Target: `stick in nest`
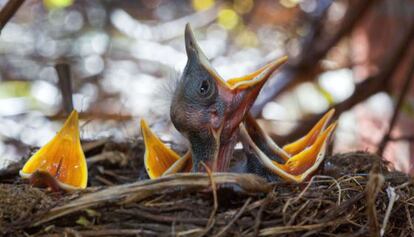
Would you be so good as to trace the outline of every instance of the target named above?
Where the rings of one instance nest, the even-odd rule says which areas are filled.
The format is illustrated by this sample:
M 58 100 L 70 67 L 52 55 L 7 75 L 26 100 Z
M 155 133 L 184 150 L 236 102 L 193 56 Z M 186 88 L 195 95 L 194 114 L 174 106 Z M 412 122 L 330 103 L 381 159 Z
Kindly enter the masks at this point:
M 369 175 L 369 179 L 366 188 L 367 210 L 367 215 L 370 234 L 372 237 L 380 236 L 380 228 L 378 220 L 376 206 L 375 202 L 378 195 L 385 181 L 384 176 L 380 173 L 379 162 L 375 162 L 373 166 L 371 171 Z
M 218 207 L 218 202 L 216 185 L 213 178 L 212 173 L 208 166 L 203 162 L 201 162 L 201 163 L 204 167 L 208 175 L 210 182 L 213 194 L 213 196 L 214 204 L 213 209 L 210 215 L 208 223 L 206 227 L 199 236 L 203 236 L 209 232 L 214 225 L 215 221 L 215 217 Z
M 60 217 L 88 208 L 100 206 L 110 203 L 117 205 L 125 204 L 126 200 L 130 202 L 134 201 L 138 201 L 148 197 L 166 192 L 171 192 L 176 191 L 178 186 L 182 190 L 203 189 L 212 184 L 211 180 L 207 174 L 187 173 L 181 173 L 163 177 L 153 180 L 138 181 L 133 183 L 108 187 L 92 193 L 82 193 L 79 198 L 74 199 L 63 205 L 53 208 L 46 213 L 40 214 L 32 221 L 34 227 Z M 214 184 L 233 184 L 237 185 L 243 190 L 251 193 L 268 192 L 271 188 L 270 184 L 260 177 L 255 175 L 249 174 L 218 173 L 210 175 L 214 178 Z

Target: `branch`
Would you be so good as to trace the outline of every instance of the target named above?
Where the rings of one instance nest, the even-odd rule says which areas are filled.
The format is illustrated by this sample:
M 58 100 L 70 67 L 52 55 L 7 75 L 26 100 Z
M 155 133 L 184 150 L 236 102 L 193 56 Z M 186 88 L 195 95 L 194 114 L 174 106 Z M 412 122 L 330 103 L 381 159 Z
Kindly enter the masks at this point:
M 411 67 L 407 72 L 405 80 L 401 90 L 401 92 L 398 97 L 396 106 L 395 106 L 391 120 L 387 131 L 384 135 L 381 141 L 378 146 L 377 153 L 378 155 L 382 156 L 387 144 L 390 140 L 391 136 L 391 133 L 397 122 L 397 120 L 401 110 L 401 108 L 411 86 L 412 81 L 414 77 L 414 56 L 412 56 L 411 61 L 408 65 Z
M 414 39 L 414 22 L 408 30 L 407 34 L 405 35 L 396 49 L 390 49 L 390 53 L 391 57 L 387 57 L 388 60 L 385 60 L 380 68 L 383 68 L 380 72 L 373 76 L 367 78 L 356 86 L 355 90 L 349 98 L 333 107 L 336 111 L 336 116 L 339 116 L 343 112 L 347 111 L 357 104 L 365 100 L 371 96 L 381 91 L 385 90 L 394 73 L 397 69 L 401 61 L 409 50 L 410 42 Z M 284 144 L 288 141 L 294 140 L 301 136 L 311 129 L 314 124 L 327 112 L 325 112 L 315 115 L 306 122 L 301 123 L 293 132 L 285 136 L 273 137 L 279 144 Z
M 322 60 L 332 47 L 337 44 L 340 39 L 351 32 L 359 20 L 365 15 L 376 0 L 368 0 L 366 1 L 355 1 L 354 7 L 349 7 L 340 27 L 336 33 L 330 37 L 326 39 L 310 36 L 308 37 L 314 37 L 309 40 L 304 40 L 304 44 L 301 51 L 301 57 L 296 62 L 286 65 L 277 76 L 270 80 L 268 86 L 265 87 L 250 112 L 255 116 L 259 115 L 265 105 L 283 92 L 297 81 L 300 75 L 309 75 L 313 68 L 317 66 L 321 58 Z M 318 34 L 314 36 L 324 37 L 324 34 Z M 316 23 L 315 27 L 323 27 Z M 321 31 L 318 29 L 313 30 L 316 32 Z
M 168 190 L 173 191 L 180 187 L 180 190 L 186 190 L 203 189 L 211 186 L 210 179 L 207 174 L 195 173 L 183 173 L 179 174 L 171 175 L 152 180 L 145 180 L 123 185 L 112 186 L 95 192 L 85 193 L 78 198 L 68 202 L 61 206 L 56 207 L 38 216 L 32 223 L 33 227 L 41 224 L 66 215 L 88 208 L 100 206 L 110 203 L 121 205 L 131 201 L 141 200 Z M 243 191 L 254 193 L 267 192 L 271 189 L 271 185 L 261 177 L 255 175 L 249 174 L 219 173 L 213 174 L 216 185 L 229 184 L 233 184 L 238 185 Z
M 320 40 L 315 41 L 315 44 L 309 45 L 303 52 L 303 58 L 299 64 L 297 65 L 298 69 L 303 69 L 313 67 L 317 64 L 319 60 L 323 59 L 330 49 L 338 43 L 342 37 L 349 34 L 353 29 L 356 24 L 365 14 L 373 3 L 377 1 L 373 0 L 369 0 L 367 1 L 354 1 L 354 7 L 350 6 L 337 32 L 325 41 L 318 39 Z
M 405 141 L 414 142 L 414 135 L 402 135 L 404 136 L 394 137 L 390 137 L 389 141 Z
M 67 115 L 71 113 L 74 107 L 73 104 L 73 98 L 71 78 L 70 67 L 68 64 L 64 63 L 59 63 L 55 65 L 56 72 L 57 70 L 59 86 L 62 97 L 62 105 L 64 110 Z
M 3 8 L 0 13 L 0 34 L 4 27 L 8 22 L 14 15 L 19 8 L 24 2 L 26 0 L 9 0 L 5 6 Z

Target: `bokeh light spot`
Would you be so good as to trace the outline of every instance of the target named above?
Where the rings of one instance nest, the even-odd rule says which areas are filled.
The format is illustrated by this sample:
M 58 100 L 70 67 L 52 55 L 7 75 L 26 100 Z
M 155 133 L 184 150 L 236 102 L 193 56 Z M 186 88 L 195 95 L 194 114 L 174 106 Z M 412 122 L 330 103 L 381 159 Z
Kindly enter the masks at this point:
M 43 2 L 45 7 L 48 9 L 66 8 L 67 7 L 71 6 L 74 2 L 74 0 L 44 0 Z
M 206 10 L 210 8 L 214 5 L 215 1 L 213 0 L 192 0 L 192 4 L 193 8 L 197 11 L 201 11 Z
M 250 12 L 252 10 L 254 3 L 253 5 L 253 0 L 234 0 L 233 7 L 238 13 L 243 14 Z
M 238 36 L 236 39 L 236 43 L 241 46 L 244 47 L 255 47 L 258 45 L 258 41 L 257 37 L 255 33 L 249 30 L 244 30 L 238 34 Z
M 218 14 L 218 22 L 220 25 L 226 29 L 232 29 L 237 26 L 238 20 L 239 22 L 239 17 L 235 11 L 231 9 L 221 9 Z
M 292 8 L 297 6 L 301 1 L 302 0 L 281 0 L 279 1 L 281 5 L 287 8 Z

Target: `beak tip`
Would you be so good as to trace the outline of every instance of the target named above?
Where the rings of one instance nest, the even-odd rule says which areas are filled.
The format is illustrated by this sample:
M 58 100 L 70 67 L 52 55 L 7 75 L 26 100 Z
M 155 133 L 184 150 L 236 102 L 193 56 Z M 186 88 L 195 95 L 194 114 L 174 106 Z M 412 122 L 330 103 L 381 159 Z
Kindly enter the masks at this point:
M 185 33 L 187 34 L 192 32 L 191 26 L 190 23 L 186 23 L 185 28 Z
M 77 121 L 79 116 L 79 115 L 77 111 L 78 110 L 73 109 L 75 110 L 72 110 L 72 111 L 68 118 L 69 121 Z
M 283 55 L 285 56 L 283 56 L 278 60 L 282 63 L 284 63 L 290 58 L 286 55 Z
M 195 40 L 194 34 L 190 24 L 188 22 L 185 27 L 185 46 L 188 54 L 190 49 L 194 48 Z
M 289 56 L 285 55 L 279 58 L 274 61 L 273 66 L 270 67 L 271 71 L 274 71 L 275 70 L 288 61 L 288 57 Z
M 148 135 L 149 128 L 145 120 L 143 119 L 141 119 L 140 123 L 141 129 L 141 133 L 144 139 L 145 141 Z
M 145 120 L 143 119 L 141 119 L 140 122 L 141 129 L 146 126 L 147 126 Z

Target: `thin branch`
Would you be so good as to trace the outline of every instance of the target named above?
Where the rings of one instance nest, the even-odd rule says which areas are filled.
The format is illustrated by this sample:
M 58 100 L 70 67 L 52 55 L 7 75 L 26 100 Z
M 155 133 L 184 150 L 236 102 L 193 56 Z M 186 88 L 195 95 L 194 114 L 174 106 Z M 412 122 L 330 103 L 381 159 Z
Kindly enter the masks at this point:
M 333 46 L 335 46 L 341 39 L 343 37 L 347 35 L 351 32 L 358 21 L 363 17 L 370 7 L 377 0 L 370 0 L 366 1 L 352 1 L 350 8 L 346 13 L 341 24 L 338 31 L 333 35 L 325 41 L 319 40 L 315 42 L 317 44 L 310 45 L 305 50 L 309 49 L 314 48 L 314 50 L 307 51 L 303 51 L 304 54 L 303 59 L 298 66 L 299 68 L 314 67 L 317 62 L 325 57 L 325 56 Z
M 249 197 L 244 204 L 240 209 L 234 216 L 230 222 L 222 229 L 215 235 L 213 236 L 218 237 L 223 236 L 227 231 L 235 222 L 235 221 L 239 219 L 240 217 L 245 211 L 247 207 L 251 201 L 252 200 L 251 197 Z
M 26 0 L 9 0 L 7 3 L 0 12 L 0 34 L 4 27 L 8 22 L 14 15 L 20 7 L 24 2 Z
M 204 162 L 202 162 L 202 164 L 204 167 L 209 177 L 213 195 L 213 202 L 214 200 L 213 210 L 211 211 L 209 219 L 207 225 L 202 232 L 197 236 L 201 237 L 206 235 L 213 227 L 216 221 L 215 217 L 218 209 L 218 204 L 217 189 L 216 184 L 212 175 L 212 172 Z
M 342 113 L 350 109 L 354 106 L 375 94 L 386 89 L 388 84 L 391 80 L 394 73 L 397 69 L 401 62 L 401 59 L 405 57 L 411 42 L 414 38 L 414 23 L 412 23 L 406 34 L 396 48 L 390 49 L 390 57 L 386 57 L 386 59 L 379 68 L 383 69 L 375 75 L 370 76 L 360 83 L 356 85 L 356 87 L 352 95 L 344 101 L 333 106 L 336 111 L 336 116 L 338 116 Z M 279 144 L 285 144 L 287 141 L 291 141 L 301 136 L 311 129 L 312 127 L 326 112 L 315 115 L 306 122 L 301 123 L 293 132 L 285 136 L 272 136 Z
M 328 53 L 330 49 L 338 43 L 340 39 L 352 32 L 353 28 L 368 11 L 374 2 L 378 2 L 378 0 L 368 0 L 366 1 L 355 1 L 354 7 L 349 7 L 349 8 L 337 32 L 330 37 L 326 39 L 315 37 L 310 40 L 304 40 L 304 44 L 301 51 L 301 57 L 293 63 L 284 66 L 281 72 L 274 78 L 269 81 L 268 86 L 265 87 L 250 112 L 256 117 L 260 113 L 265 105 L 290 87 L 296 82 L 300 75 L 308 75 L 318 64 L 321 59 Z M 314 27 L 322 27 L 318 23 Z M 322 37 L 324 34 L 317 34 Z M 324 17 L 323 13 L 320 17 Z M 318 32 L 318 29 L 313 30 Z
M 73 103 L 73 98 L 71 78 L 70 67 L 67 63 L 59 63 L 55 65 L 55 66 L 58 76 L 59 87 L 61 92 L 62 98 L 62 105 L 64 110 L 66 114 L 70 114 L 74 108 Z
M 403 136 L 395 137 L 390 137 L 389 141 L 405 141 L 403 140 L 407 141 L 412 142 L 414 141 L 414 135 L 401 135 Z
M 180 186 L 182 190 L 197 189 L 203 189 L 211 186 L 211 179 L 207 174 L 195 173 L 182 173 L 167 176 L 152 180 L 145 180 L 127 184 L 113 186 L 94 192 L 88 193 L 84 193 L 78 198 L 70 201 L 61 206 L 56 207 L 50 210 L 46 213 L 40 214 L 31 224 L 36 227 L 41 224 L 66 215 L 88 208 L 100 206 L 109 203 L 121 205 L 134 201 L 143 199 L 167 190 L 175 190 Z M 263 179 L 255 175 L 247 174 L 219 173 L 213 174 L 215 184 L 219 185 L 226 184 L 232 184 L 237 185 L 243 190 L 247 192 L 268 192 L 271 188 L 270 184 Z
M 414 56 L 413 56 L 410 63 L 409 64 L 410 69 L 407 72 L 405 80 L 401 90 L 401 92 L 398 97 L 396 106 L 395 106 L 391 120 L 387 131 L 384 135 L 381 141 L 378 146 L 377 152 L 381 157 L 391 137 L 391 133 L 395 126 L 397 122 L 403 103 L 404 102 L 409 90 L 411 87 L 412 81 L 414 77 Z
M 367 212 L 368 225 L 371 237 L 376 237 L 380 236 L 380 227 L 378 219 L 376 201 L 379 193 L 384 185 L 385 179 L 380 170 L 379 159 L 378 162 L 375 162 L 369 174 L 369 179 L 365 189 L 367 204 L 366 214 Z

